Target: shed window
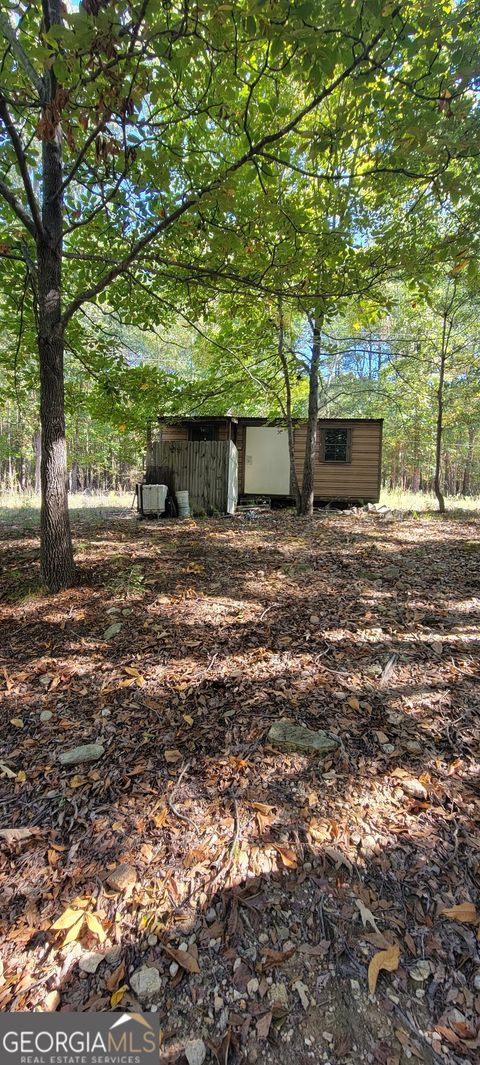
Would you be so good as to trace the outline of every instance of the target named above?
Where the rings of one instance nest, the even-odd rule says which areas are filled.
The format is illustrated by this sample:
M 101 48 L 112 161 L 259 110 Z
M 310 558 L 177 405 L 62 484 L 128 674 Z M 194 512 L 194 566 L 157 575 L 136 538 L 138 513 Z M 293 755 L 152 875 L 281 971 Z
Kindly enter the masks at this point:
M 217 441 L 218 437 L 217 426 L 213 423 L 207 423 L 209 424 L 191 426 L 189 432 L 189 440 L 192 442 Z
M 344 428 L 337 428 L 333 429 L 323 429 L 321 435 L 321 458 L 323 462 L 342 463 L 350 462 L 351 440 L 351 430 Z

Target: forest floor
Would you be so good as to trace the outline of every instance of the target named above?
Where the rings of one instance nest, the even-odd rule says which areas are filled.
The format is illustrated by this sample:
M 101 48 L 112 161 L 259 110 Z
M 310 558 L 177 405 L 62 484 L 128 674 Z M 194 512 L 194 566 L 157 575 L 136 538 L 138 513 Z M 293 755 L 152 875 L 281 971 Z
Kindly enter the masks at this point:
M 161 1018 L 161 1062 L 193 1065 L 346 1063 L 474 1062 L 480 1046 L 479 859 L 480 779 L 478 773 L 480 526 L 478 516 L 384 518 L 374 514 L 335 514 L 302 521 L 285 512 L 202 520 L 140 522 L 126 510 L 74 522 L 79 586 L 53 597 L 39 588 L 37 532 L 0 513 L 0 863 L 2 956 L 0 1010 L 155 1010 Z M 329 756 L 282 752 L 267 739 L 271 725 L 282 718 L 333 734 L 339 745 Z M 59 755 L 82 744 L 97 744 L 92 762 L 61 764 Z

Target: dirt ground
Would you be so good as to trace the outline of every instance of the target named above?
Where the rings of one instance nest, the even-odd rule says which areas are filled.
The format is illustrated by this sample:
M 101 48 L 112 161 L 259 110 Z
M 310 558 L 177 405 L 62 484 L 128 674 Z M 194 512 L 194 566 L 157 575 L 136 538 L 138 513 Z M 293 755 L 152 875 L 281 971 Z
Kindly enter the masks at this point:
M 117 513 L 75 526 L 78 587 L 50 598 L 39 586 L 36 533 L 0 516 L 0 762 L 1 1010 L 154 1010 L 160 1017 L 162 1063 L 332 1063 L 474 1062 L 480 1046 L 479 842 L 480 786 L 478 767 L 480 560 L 479 519 L 472 515 L 389 520 L 359 512 L 298 520 L 288 512 L 255 513 L 229 518 L 148 523 Z M 270 726 L 282 718 L 335 736 L 338 747 L 325 757 L 279 750 L 267 739 Z M 59 754 L 92 743 L 94 760 L 61 764 Z

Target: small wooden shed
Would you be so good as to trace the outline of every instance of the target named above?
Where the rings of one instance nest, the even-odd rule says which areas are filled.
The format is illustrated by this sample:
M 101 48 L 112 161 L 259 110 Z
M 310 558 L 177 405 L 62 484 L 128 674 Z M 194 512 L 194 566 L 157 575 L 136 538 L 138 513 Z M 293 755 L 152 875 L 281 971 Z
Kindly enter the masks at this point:
M 292 499 L 287 431 L 284 424 L 261 418 L 212 417 L 160 418 L 147 448 L 146 483 L 167 483 L 171 491 L 188 490 L 193 511 L 233 513 L 238 501 L 266 497 L 279 501 Z M 318 422 L 317 454 L 314 475 L 315 502 L 378 502 L 381 480 L 382 419 L 323 419 Z M 306 422 L 297 421 L 295 425 L 295 455 L 297 475 L 301 484 L 307 431 Z

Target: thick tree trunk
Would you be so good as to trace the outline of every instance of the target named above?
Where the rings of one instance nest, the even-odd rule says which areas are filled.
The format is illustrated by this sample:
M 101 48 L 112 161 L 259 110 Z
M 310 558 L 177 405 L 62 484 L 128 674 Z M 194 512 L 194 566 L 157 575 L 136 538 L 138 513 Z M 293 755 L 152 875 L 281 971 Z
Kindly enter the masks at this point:
M 62 178 L 61 131 L 58 127 L 55 140 L 43 142 L 43 196 L 42 215 L 45 237 L 39 238 L 37 248 L 39 316 L 40 408 L 42 437 L 41 486 L 42 495 L 41 514 L 41 565 L 42 579 L 51 591 L 57 591 L 74 583 L 75 573 L 68 510 L 67 483 L 67 462 L 64 407 L 64 334 L 61 318 L 62 204 L 60 191 Z
M 436 436 L 436 454 L 434 484 L 434 490 L 438 503 L 440 514 L 445 514 L 445 502 L 441 487 L 441 463 L 442 445 L 443 423 L 443 391 L 445 371 L 445 354 L 442 349 L 440 369 L 439 385 L 437 395 L 437 413 Z
M 319 377 L 321 350 L 321 332 L 322 322 L 317 316 L 313 321 L 312 350 L 309 377 L 309 393 L 308 416 L 302 490 L 301 497 L 301 515 L 308 516 L 313 515 L 314 493 L 314 479 L 317 444 L 317 432 L 319 405 Z

